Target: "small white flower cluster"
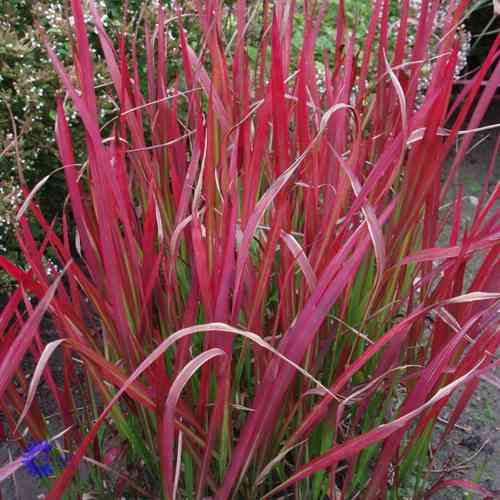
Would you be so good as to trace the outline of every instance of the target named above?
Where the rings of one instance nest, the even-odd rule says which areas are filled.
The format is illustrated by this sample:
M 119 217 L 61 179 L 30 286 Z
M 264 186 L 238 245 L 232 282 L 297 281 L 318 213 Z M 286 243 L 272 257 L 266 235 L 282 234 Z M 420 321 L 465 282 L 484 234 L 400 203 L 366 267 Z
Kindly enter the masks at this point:
M 449 0 L 442 0 L 441 4 L 437 12 L 434 22 L 432 38 L 426 56 L 426 61 L 423 65 L 418 83 L 416 100 L 418 108 L 422 103 L 426 92 L 429 86 L 435 58 L 438 54 L 440 38 L 446 35 L 444 31 L 448 20 L 448 14 Z M 454 72 L 454 78 L 458 79 L 467 65 L 467 61 L 471 48 L 471 34 L 466 28 L 464 24 L 458 27 L 457 34 L 462 42 L 458 52 L 458 57 Z M 409 7 L 409 27 L 407 37 L 408 48 L 413 48 L 416 41 L 416 35 L 418 23 L 422 8 L 422 0 L 410 0 Z M 316 63 L 317 82 L 319 91 L 323 93 L 325 89 L 325 70 L 322 63 Z M 390 34 L 391 39 L 389 45 L 392 46 L 399 30 L 400 24 L 400 19 L 392 19 Z M 352 101 L 354 101 L 356 96 L 356 89 L 353 89 Z
M 23 200 L 23 195 L 18 185 L 12 180 L 5 180 L 0 182 L 0 253 L 6 253 L 8 249 L 7 244 L 7 240 L 12 237 L 16 226 L 16 213 Z
M 63 22 L 64 18 L 63 13 L 63 5 L 59 3 L 49 3 L 48 5 L 44 5 L 40 4 L 38 9 L 43 13 L 45 19 L 49 25 L 54 26 L 59 24 Z
M 62 2 L 56 3 L 51 2 L 47 5 L 41 4 L 38 5 L 38 9 L 39 13 L 43 14 L 49 25 L 55 26 L 60 25 L 65 22 L 64 11 Z M 100 0 L 96 3 L 98 8 L 101 12 L 105 12 L 107 9 L 106 1 Z M 84 19 L 85 23 L 92 23 L 92 15 L 88 12 L 84 12 Z M 109 22 L 109 17 L 104 13 L 101 18 L 102 22 L 106 27 Z M 74 26 L 74 16 L 69 16 L 68 20 L 71 26 Z
M 429 86 L 433 68 L 435 61 L 433 60 L 438 54 L 440 40 L 445 34 L 445 28 L 447 24 L 448 16 L 449 1 L 443 0 L 436 14 L 433 27 L 433 34 L 426 58 L 426 61 L 421 69 L 421 75 L 418 83 L 416 101 L 417 107 L 421 105 L 424 99 L 427 90 Z M 457 36 L 461 37 L 461 44 L 458 53 L 457 61 L 454 72 L 454 78 L 458 79 L 467 65 L 467 61 L 471 48 L 471 34 L 466 28 L 464 24 L 458 27 Z M 414 20 L 418 19 L 421 13 L 422 7 L 422 0 L 410 0 L 410 14 Z M 415 42 L 416 36 L 416 22 L 410 23 L 408 37 L 409 43 L 411 47 Z M 395 23 L 396 33 L 399 26 L 399 20 Z
M 44 257 L 43 259 L 43 263 L 48 277 L 50 278 L 54 278 L 59 274 L 61 270 L 59 266 L 58 266 L 56 262 L 49 258 Z

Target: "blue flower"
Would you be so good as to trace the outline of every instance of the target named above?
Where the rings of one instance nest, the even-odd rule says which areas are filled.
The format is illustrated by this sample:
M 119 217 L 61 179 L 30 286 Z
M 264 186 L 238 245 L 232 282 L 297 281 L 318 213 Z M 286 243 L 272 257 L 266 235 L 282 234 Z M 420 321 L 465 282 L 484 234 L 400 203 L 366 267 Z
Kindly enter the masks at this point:
M 54 473 L 53 467 L 50 462 L 50 454 L 53 448 L 51 444 L 45 441 L 38 443 L 34 443 L 29 446 L 27 451 L 22 456 L 21 460 L 28 473 L 35 477 L 42 478 L 48 477 Z

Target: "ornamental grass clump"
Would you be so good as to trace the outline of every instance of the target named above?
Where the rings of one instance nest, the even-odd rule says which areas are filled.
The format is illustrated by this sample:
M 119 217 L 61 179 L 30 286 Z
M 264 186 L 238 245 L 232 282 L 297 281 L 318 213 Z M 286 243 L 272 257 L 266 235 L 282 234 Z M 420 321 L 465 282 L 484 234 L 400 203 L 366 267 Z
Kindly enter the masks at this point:
M 389 45 L 389 0 L 376 0 L 360 52 L 354 35 L 346 28 L 344 3 L 339 1 L 333 50 L 324 52 L 324 89 L 318 89 L 314 50 L 325 9 L 314 2 L 304 2 L 304 37 L 298 57 L 291 57 L 295 2 L 192 1 L 193 10 L 159 11 L 155 20 L 113 37 L 105 29 L 93 0 L 88 4 L 105 59 L 118 111 L 112 121 L 101 124 L 94 90 L 93 65 L 81 1 L 72 0 L 75 34 L 72 72 L 63 66 L 41 32 L 67 98 L 58 100 L 56 136 L 69 196 L 61 212 L 61 235 L 36 205 L 36 187 L 20 208 L 18 240 L 28 266 L 23 270 L 0 257 L 0 264 L 19 284 L 0 316 L 0 401 L 5 436 L 27 447 L 27 439 L 40 442 L 48 439 L 47 415 L 37 395 L 40 384 L 48 388 L 58 409 L 61 448 L 68 456 L 45 498 L 55 500 L 82 481 L 80 464 L 86 462 L 86 491 L 112 498 L 277 498 L 278 493 L 302 499 L 347 498 L 419 498 L 448 486 L 460 486 L 489 495 L 483 487 L 431 473 L 436 454 L 483 377 L 495 383 L 489 372 L 498 365 L 500 277 L 499 185 L 488 191 L 495 155 L 471 224 L 462 227 L 462 189 L 450 198 L 450 188 L 500 82 L 500 38 L 496 39 L 482 67 L 457 94 L 454 86 L 463 18 L 470 1 L 450 1 L 440 18 L 443 28 L 425 96 L 415 105 L 441 1 L 422 0 L 413 46 L 407 44 L 409 1 L 402 1 L 395 45 Z M 70 99 L 87 137 L 84 162 L 78 164 L 64 108 Z M 198 47 L 189 45 L 182 23 L 195 15 L 202 37 Z M 248 59 L 248 30 L 259 34 L 255 60 Z M 26 218 L 29 212 L 45 237 L 37 244 Z M 38 328 L 46 313 L 53 325 L 49 336 Z M 25 355 L 29 352 L 36 368 L 27 381 Z M 449 415 L 444 430 L 435 426 L 444 410 Z M 62 271 L 48 274 L 45 263 L 51 261 Z M 445 242 L 442 237 L 444 227 L 452 227 Z

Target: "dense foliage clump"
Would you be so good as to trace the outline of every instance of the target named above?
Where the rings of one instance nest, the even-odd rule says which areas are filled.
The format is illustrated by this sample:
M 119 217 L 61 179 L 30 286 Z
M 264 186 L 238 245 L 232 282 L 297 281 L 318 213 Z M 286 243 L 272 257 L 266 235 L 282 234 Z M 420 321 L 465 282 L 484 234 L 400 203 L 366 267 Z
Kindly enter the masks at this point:
M 47 499 L 76 498 L 84 493 L 113 497 L 216 498 L 270 498 L 282 493 L 299 499 L 350 498 L 423 498 L 452 484 L 490 495 L 486 489 L 468 481 L 452 482 L 432 474 L 436 454 L 479 384 L 499 362 L 500 184 L 489 190 L 493 159 L 470 224 L 462 224 L 462 190 L 447 202 L 454 181 L 500 82 L 500 35 L 494 41 L 481 67 L 457 93 L 455 86 L 464 47 L 463 21 L 473 1 L 402 1 L 393 25 L 394 5 L 388 0 L 375 1 L 361 39 L 351 23 L 347 1 L 337 3 L 333 46 L 316 49 L 328 11 L 318 2 L 191 1 L 172 11 L 162 7 L 112 30 L 93 0 L 85 13 L 79 0 L 71 0 L 73 51 L 67 65 L 45 28 L 39 33 L 63 88 L 54 106 L 59 164 L 68 195 L 59 209 L 57 230 L 37 201 L 38 189 L 24 192 L 17 235 L 23 259 L 22 266 L 0 255 L 0 265 L 17 284 L 0 316 L 0 402 L 2 433 L 24 450 L 19 459 L 0 469 L 0 478 L 39 459 L 50 488 Z M 60 420 L 49 430 L 46 409 L 38 400 L 41 383 L 47 386 Z M 50 337 L 39 332 L 45 314 L 52 320 Z M 436 425 L 445 408 L 448 418 L 444 431 Z M 100 96 L 100 75 L 106 75 L 106 97 Z M 22 362 L 29 355 L 36 368 Z

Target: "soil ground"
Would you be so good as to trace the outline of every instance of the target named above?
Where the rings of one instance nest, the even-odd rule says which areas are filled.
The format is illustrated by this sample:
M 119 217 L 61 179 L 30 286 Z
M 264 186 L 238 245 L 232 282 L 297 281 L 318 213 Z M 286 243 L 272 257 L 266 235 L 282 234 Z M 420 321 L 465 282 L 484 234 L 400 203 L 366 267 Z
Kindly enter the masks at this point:
M 447 438 L 444 446 L 437 456 L 438 469 L 448 470 L 447 478 L 471 480 L 492 491 L 496 491 L 500 500 L 500 390 L 486 382 L 481 381 L 477 390 L 453 431 Z M 456 189 L 462 183 L 465 198 L 462 226 L 465 227 L 473 218 L 475 207 L 475 200 L 479 197 L 488 168 L 492 159 L 493 150 L 499 133 L 498 128 L 487 132 L 478 133 L 473 142 L 474 148 L 467 156 L 454 187 Z M 456 500 L 482 498 L 476 494 L 465 494 L 457 489 L 447 489 L 435 494 L 432 499 L 441 500 Z M 500 100 L 497 98 L 489 109 L 482 126 L 500 123 Z M 491 193 L 500 178 L 500 157 L 496 157 L 493 172 L 493 176 L 489 183 L 488 192 Z M 500 376 L 500 370 L 495 374 Z M 434 477 L 439 478 L 439 472 Z

